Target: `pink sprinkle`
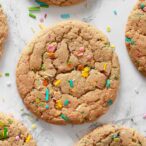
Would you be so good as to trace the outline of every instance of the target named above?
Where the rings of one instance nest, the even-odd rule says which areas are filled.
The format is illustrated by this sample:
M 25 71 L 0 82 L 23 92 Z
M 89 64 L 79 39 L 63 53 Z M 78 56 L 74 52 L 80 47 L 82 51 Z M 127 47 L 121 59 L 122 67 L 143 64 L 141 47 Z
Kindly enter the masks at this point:
M 48 50 L 49 52 L 53 52 L 57 49 L 56 48 L 55 46 L 50 46 L 52 45 L 48 46 Z
M 92 55 L 88 55 L 87 58 L 89 60 L 93 59 L 92 58 Z
M 81 52 L 76 55 L 79 57 L 80 57 L 84 55 L 84 54 L 85 53 Z
M 81 47 L 78 49 L 82 52 L 84 52 L 86 50 L 82 47 Z
M 143 119 L 146 119 L 146 114 L 144 114 Z
M 146 7 L 145 8 L 144 6 L 143 11 L 146 12 Z
M 17 136 L 14 138 L 18 141 L 20 138 L 21 137 Z

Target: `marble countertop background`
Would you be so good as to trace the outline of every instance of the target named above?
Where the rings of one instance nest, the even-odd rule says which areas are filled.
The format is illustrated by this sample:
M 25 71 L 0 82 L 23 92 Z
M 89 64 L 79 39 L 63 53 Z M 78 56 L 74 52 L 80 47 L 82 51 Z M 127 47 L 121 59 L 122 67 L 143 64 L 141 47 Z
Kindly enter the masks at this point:
M 111 122 L 124 125 L 135 128 L 146 136 L 146 120 L 143 119 L 143 116 L 146 112 L 146 79 L 135 68 L 130 60 L 124 43 L 125 39 L 124 35 L 125 27 L 127 20 L 129 14 L 135 4 L 136 0 L 89 0 L 79 5 L 68 7 L 55 7 L 51 6 L 46 9 L 42 9 L 40 13 L 35 13 L 37 17 L 36 21 L 28 16 L 28 7 L 36 4 L 31 0 L 0 0 L 0 2 L 2 5 L 8 18 L 9 30 L 9 36 L 6 43 L 4 53 L 2 58 L 0 61 L 0 72 L 4 73 L 7 72 L 11 73 L 9 78 L 4 76 L 0 78 L 0 111 L 10 114 L 13 114 L 16 118 L 21 120 L 31 131 L 39 146 L 71 146 L 82 136 L 99 125 L 105 123 Z M 109 112 L 93 123 L 91 123 L 75 126 L 71 125 L 65 126 L 57 126 L 46 123 L 33 117 L 31 113 L 25 108 L 20 98 L 16 87 L 15 78 L 15 73 L 16 65 L 18 61 L 20 54 L 25 45 L 30 41 L 34 34 L 33 30 L 37 33 L 40 29 L 38 25 L 40 22 L 40 18 L 46 13 L 48 14 L 47 18 L 44 22 L 45 26 L 52 25 L 63 20 L 59 15 L 69 13 L 72 19 L 76 19 L 85 21 L 97 27 L 105 33 L 108 37 L 112 44 L 115 44 L 117 54 L 118 54 L 121 66 L 121 83 L 119 93 L 116 101 L 109 111 Z M 111 28 L 111 32 L 109 33 L 106 32 L 106 27 L 109 25 Z M 35 130 L 31 128 L 32 124 L 36 124 L 38 126 Z M 115 10 L 117 11 L 117 15 L 113 15 Z

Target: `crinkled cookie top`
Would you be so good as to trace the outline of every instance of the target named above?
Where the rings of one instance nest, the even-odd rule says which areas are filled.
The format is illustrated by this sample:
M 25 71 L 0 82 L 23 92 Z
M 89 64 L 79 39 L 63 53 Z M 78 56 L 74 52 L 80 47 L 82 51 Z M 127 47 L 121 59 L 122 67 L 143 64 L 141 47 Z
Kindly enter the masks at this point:
M 6 20 L 6 16 L 5 16 L 1 7 L 1 4 L 0 7 L 0 57 L 2 55 L 3 47 L 3 45 L 6 39 L 8 31 L 7 21 Z
M 132 60 L 140 72 L 141 71 L 145 76 L 146 74 L 146 0 L 139 0 L 135 7 L 131 13 L 128 20 L 126 31 L 126 37 L 125 39 L 127 48 L 130 56 Z
M 27 108 L 40 118 L 48 122 L 56 124 L 64 124 L 69 123 L 78 124 L 96 120 L 100 116 L 106 112 L 115 99 L 119 85 L 120 71 L 119 64 L 117 56 L 111 47 L 107 38 L 99 31 L 95 28 L 83 22 L 75 21 L 67 21 L 56 25 L 43 31 L 33 39 L 33 40 L 24 50 L 18 64 L 16 74 L 18 90 Z
M 119 126 L 113 125 L 106 125 L 101 127 L 100 127 L 96 129 L 92 132 L 82 138 L 75 146 L 146 146 L 146 138 L 138 133 L 134 130 L 132 129 Z
M 28 131 L 23 124 L 17 121 L 13 118 L 9 116 L 5 115 L 1 113 L 0 114 L 0 146 L 36 146 L 36 144 L 33 139 L 31 135 L 30 135 Z

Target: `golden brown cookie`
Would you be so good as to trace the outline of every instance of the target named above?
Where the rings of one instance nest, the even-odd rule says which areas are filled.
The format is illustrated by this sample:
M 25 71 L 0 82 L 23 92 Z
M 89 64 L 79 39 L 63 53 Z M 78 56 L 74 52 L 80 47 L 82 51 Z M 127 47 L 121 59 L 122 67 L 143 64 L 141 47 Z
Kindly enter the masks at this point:
M 0 57 L 2 55 L 3 49 L 3 45 L 6 39 L 8 31 L 8 28 L 5 14 L 4 14 L 2 9 L 0 4 Z
M 80 2 L 85 1 L 83 0 L 39 0 L 41 1 L 47 3 L 45 4 L 54 5 L 63 6 L 67 6 L 79 3 Z
M 120 75 L 120 68 L 118 59 L 116 54 L 110 46 L 110 43 L 105 35 L 94 27 L 86 23 L 78 21 L 66 21 L 44 30 L 33 39 L 24 50 L 18 64 L 16 74 L 18 90 L 27 108 L 40 118 L 48 122 L 56 124 L 65 124 L 69 123 L 78 124 L 95 120 L 106 112 L 115 100 L 119 85 Z
M 81 139 L 75 146 L 146 146 L 146 138 L 138 133 L 133 129 L 127 128 L 122 126 L 110 125 L 105 125 L 96 129 L 92 132 L 82 138 Z
M 128 20 L 126 31 L 126 37 L 125 39 L 127 48 L 130 56 L 132 60 L 140 72 L 141 71 L 145 76 L 146 74 L 146 0 L 139 0 L 138 2 L 131 13 Z
M 24 125 L 13 118 L 9 116 L 5 115 L 1 113 L 0 114 L 0 146 L 36 146 L 36 144 L 32 137 L 29 133 L 25 126 Z

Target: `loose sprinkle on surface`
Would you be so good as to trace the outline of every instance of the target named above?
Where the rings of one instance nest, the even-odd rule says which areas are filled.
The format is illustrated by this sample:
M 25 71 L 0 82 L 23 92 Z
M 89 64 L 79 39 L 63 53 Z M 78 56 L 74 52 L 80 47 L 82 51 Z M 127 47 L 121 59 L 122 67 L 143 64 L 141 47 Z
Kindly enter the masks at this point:
M 62 114 L 60 116 L 63 120 L 68 121 L 69 119 L 66 115 Z

